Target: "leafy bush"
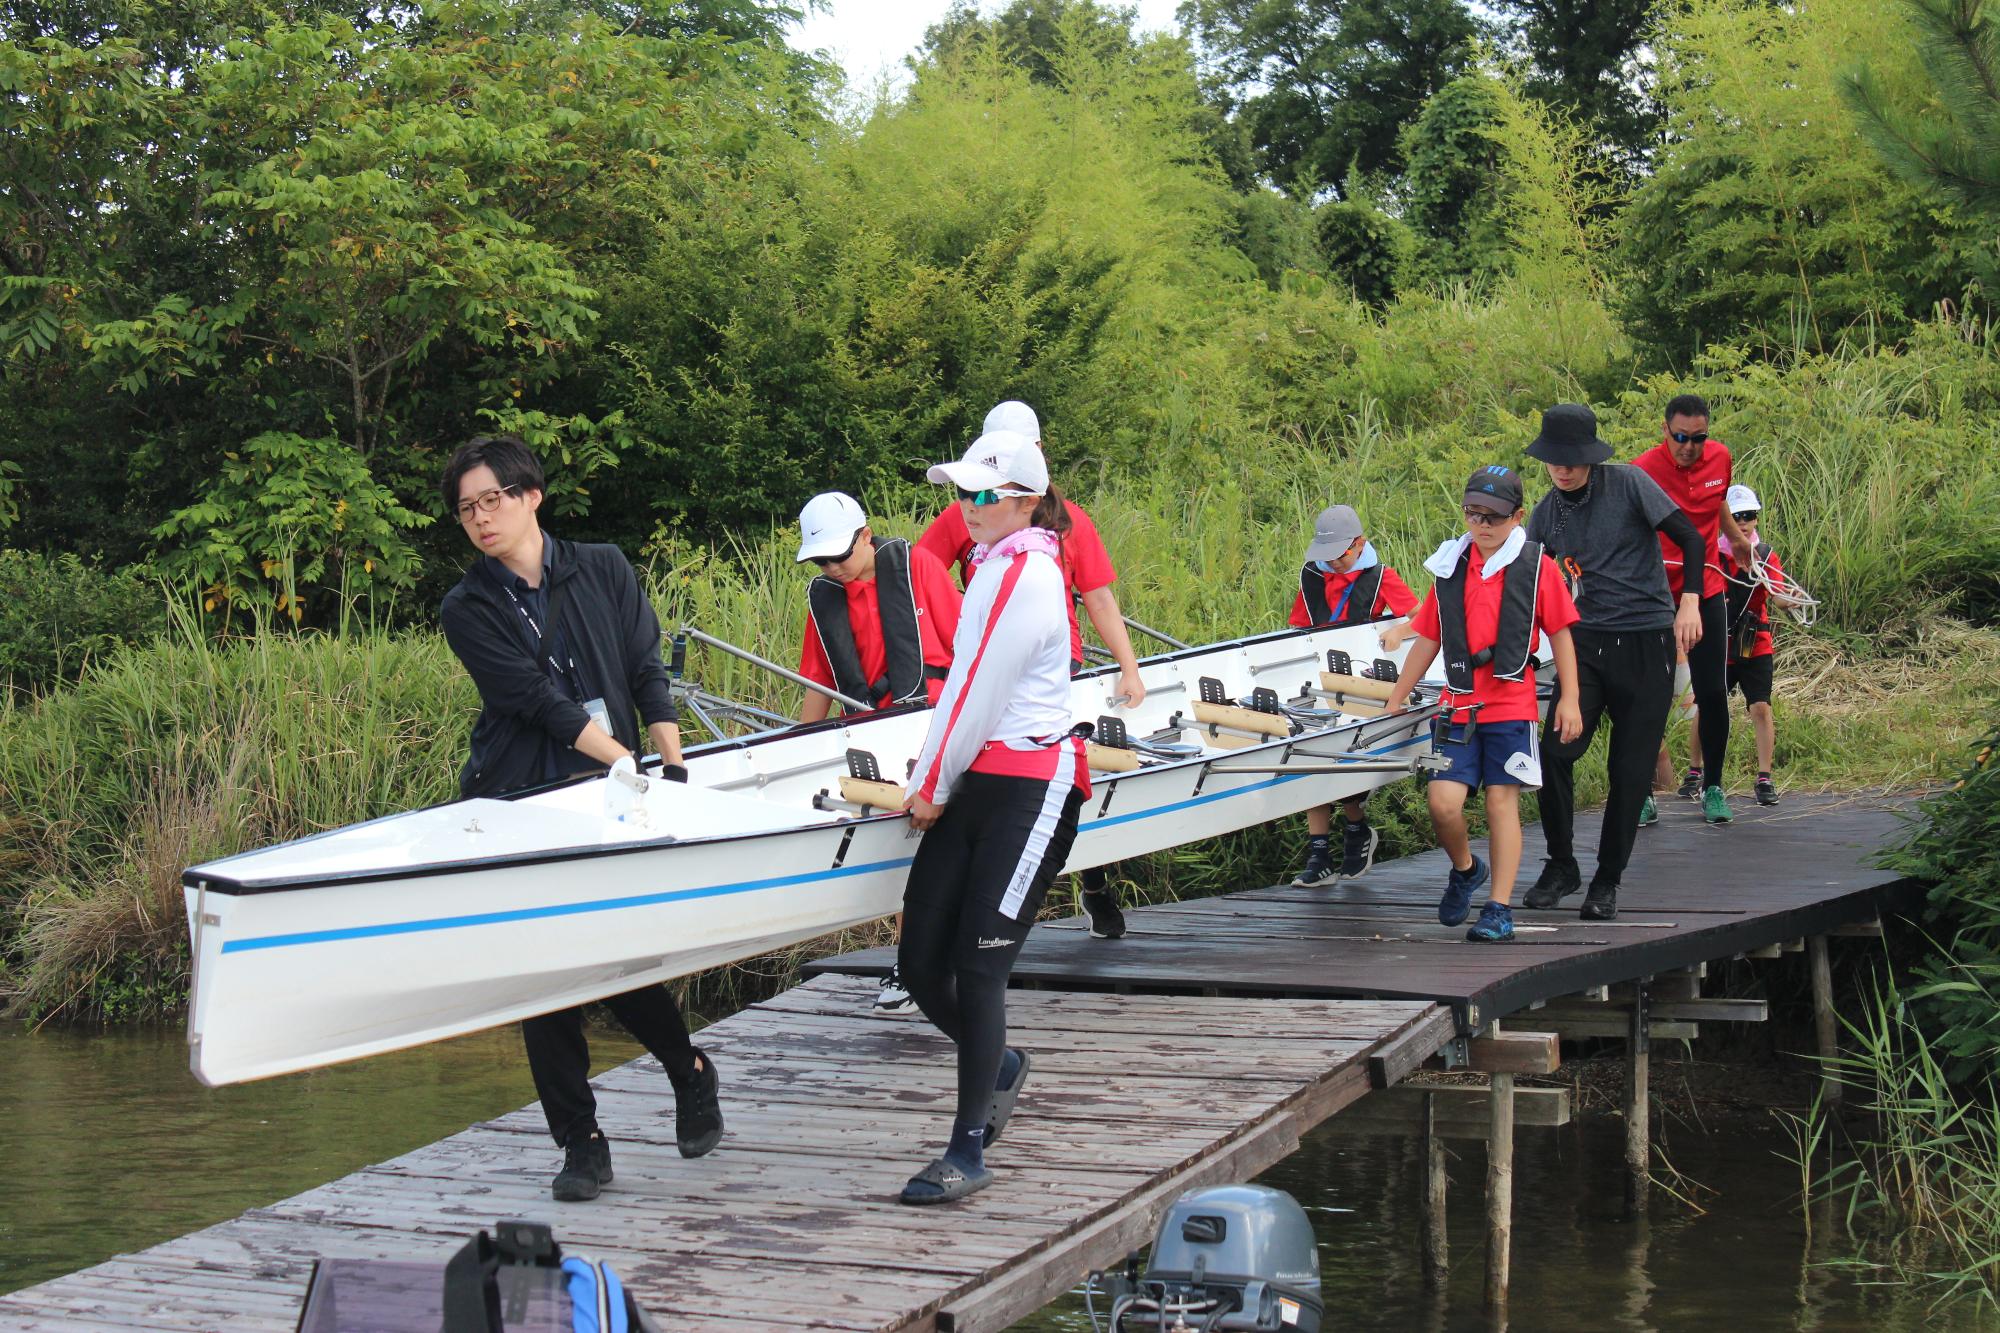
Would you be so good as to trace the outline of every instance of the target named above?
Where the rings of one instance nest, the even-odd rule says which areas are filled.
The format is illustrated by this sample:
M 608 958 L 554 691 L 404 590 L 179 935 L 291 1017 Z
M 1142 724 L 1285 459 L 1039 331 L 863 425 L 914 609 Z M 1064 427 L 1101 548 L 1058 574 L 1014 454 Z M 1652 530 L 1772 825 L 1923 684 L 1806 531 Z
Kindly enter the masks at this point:
M 1920 818 L 1907 840 L 1884 857 L 1884 864 L 1931 883 L 1924 916 L 1942 949 L 1918 966 L 1920 984 L 1907 994 L 1923 1019 L 1930 1042 L 1945 1056 L 1954 1079 L 1987 1079 L 2000 1064 L 2000 760 L 2000 721 L 1996 721 L 1961 777 L 1948 790 L 1920 805 Z
M 0 551 L 0 679 L 13 689 L 39 693 L 58 683 L 76 680 L 88 663 L 121 644 L 136 643 L 157 633 L 164 625 L 164 597 L 161 589 L 132 570 L 109 570 L 68 553 L 52 556 L 10 549 Z

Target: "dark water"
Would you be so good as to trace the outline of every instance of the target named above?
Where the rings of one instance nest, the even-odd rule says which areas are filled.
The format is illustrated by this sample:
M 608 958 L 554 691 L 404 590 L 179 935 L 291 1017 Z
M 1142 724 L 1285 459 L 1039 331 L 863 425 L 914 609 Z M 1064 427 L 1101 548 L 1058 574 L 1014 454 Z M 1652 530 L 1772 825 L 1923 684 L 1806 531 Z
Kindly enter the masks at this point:
M 179 1033 L 34 1034 L 0 1028 L 0 1292 L 26 1285 L 232 1217 L 527 1103 L 533 1097 L 517 1035 L 510 1030 L 304 1075 L 222 1090 L 201 1089 L 187 1073 Z M 2000 1322 L 1963 1306 L 1932 1312 L 1918 1296 L 1838 1265 L 1857 1245 L 1825 1221 L 1811 1240 L 1796 1204 L 1797 1171 L 1779 1155 L 1788 1145 L 1776 1126 L 1738 1123 L 1705 1134 L 1678 1128 L 1662 1138 L 1667 1155 L 1706 1209 L 1698 1215 L 1661 1192 L 1643 1223 L 1623 1217 L 1620 1126 L 1602 1121 L 1555 1130 L 1518 1131 L 1512 1328 L 1638 1330 L 1964 1330 L 2000 1328 Z M 1485 1330 L 1497 1327 L 1481 1310 L 1483 1145 L 1454 1141 L 1451 1180 L 1452 1282 L 1441 1295 L 1426 1293 L 1415 1264 L 1420 1172 L 1414 1140 L 1360 1136 L 1328 1126 L 1262 1178 L 1305 1204 L 1319 1234 L 1331 1329 Z M 1035 1333 L 1088 1329 L 1081 1299 L 1071 1295 L 1017 1328 Z M 630 1041 L 601 1032 L 592 1038 L 600 1069 L 638 1054 Z
M 1964 1306 L 1932 1311 L 1917 1294 L 1845 1267 L 1858 1245 L 1825 1218 L 1813 1239 L 1797 1207 L 1798 1169 L 1781 1157 L 1790 1142 L 1775 1126 L 1737 1125 L 1710 1133 L 1675 1132 L 1661 1145 L 1681 1179 L 1674 1188 L 1699 1198 L 1699 1214 L 1659 1192 L 1642 1222 L 1623 1215 L 1623 1124 L 1599 1119 L 1558 1130 L 1517 1128 L 1511 1302 L 1504 1321 L 1484 1312 L 1484 1144 L 1451 1140 L 1448 1202 L 1451 1273 L 1446 1291 L 1426 1292 L 1418 1266 L 1421 1165 L 1416 1139 L 1367 1136 L 1337 1129 L 1336 1119 L 1258 1180 L 1289 1192 L 1306 1208 L 1319 1240 L 1328 1330 L 1693 1330 L 1747 1333 L 1769 1329 L 1888 1333 L 1995 1329 L 2000 1321 Z M 1015 1333 L 1074 1333 L 1091 1328 L 1081 1296 L 1074 1294 L 1015 1326 Z
M 180 1031 L 28 1032 L 0 1024 L 0 1293 L 166 1240 L 305 1190 L 535 1100 L 518 1033 L 512 1028 L 324 1070 L 222 1089 L 205 1089 L 187 1071 L 187 1051 Z M 643 1050 L 621 1034 L 593 1033 L 592 1056 L 597 1070 L 637 1057 Z M 549 1145 L 551 1174 L 560 1154 Z

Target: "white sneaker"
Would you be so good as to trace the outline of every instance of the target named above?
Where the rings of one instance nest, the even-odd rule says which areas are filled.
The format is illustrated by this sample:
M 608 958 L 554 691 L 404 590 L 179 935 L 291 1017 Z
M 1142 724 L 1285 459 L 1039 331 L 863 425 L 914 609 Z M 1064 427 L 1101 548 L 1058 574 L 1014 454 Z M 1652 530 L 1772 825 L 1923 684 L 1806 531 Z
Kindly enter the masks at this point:
M 894 966 L 884 978 L 877 998 L 872 1008 L 876 1014 L 887 1015 L 903 1014 L 915 1011 L 917 1007 L 912 997 L 901 983 L 898 970 Z

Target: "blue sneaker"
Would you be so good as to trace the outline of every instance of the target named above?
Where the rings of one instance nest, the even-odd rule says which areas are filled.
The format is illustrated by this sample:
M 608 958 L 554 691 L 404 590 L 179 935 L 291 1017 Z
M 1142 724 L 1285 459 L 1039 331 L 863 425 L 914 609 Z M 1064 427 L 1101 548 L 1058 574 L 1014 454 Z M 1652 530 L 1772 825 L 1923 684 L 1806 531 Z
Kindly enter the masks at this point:
M 1473 894 L 1488 882 L 1490 875 L 1487 865 L 1475 855 L 1471 869 L 1463 872 L 1454 867 L 1450 873 L 1445 892 L 1438 905 L 1438 918 L 1444 926 L 1457 926 L 1464 922 L 1470 913 L 1470 904 Z
M 1489 901 L 1484 905 L 1477 921 L 1467 932 L 1466 939 L 1470 942 L 1508 942 L 1514 937 L 1514 926 L 1510 905 Z

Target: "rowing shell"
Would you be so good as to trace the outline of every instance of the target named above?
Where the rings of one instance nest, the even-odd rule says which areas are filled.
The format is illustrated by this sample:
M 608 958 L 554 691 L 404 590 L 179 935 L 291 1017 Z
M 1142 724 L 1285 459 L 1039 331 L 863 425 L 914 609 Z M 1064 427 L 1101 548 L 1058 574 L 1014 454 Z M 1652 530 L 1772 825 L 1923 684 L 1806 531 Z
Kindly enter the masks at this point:
M 421 1044 L 552 1011 L 755 956 L 898 911 L 917 835 L 905 814 L 843 800 L 849 750 L 867 751 L 890 780 L 900 779 L 922 746 L 930 711 L 910 707 L 690 748 L 688 785 L 587 776 L 504 799 L 476 798 L 394 815 L 199 865 L 183 874 L 195 961 L 189 1024 L 192 1071 L 209 1086 L 262 1078 Z M 1140 749 L 1096 754 L 1128 771 L 1097 773 L 1065 870 L 1108 864 L 1266 822 L 1394 781 L 1429 751 L 1429 708 L 1383 717 L 1378 699 L 1320 688 L 1329 648 L 1365 664 L 1383 656 L 1373 626 L 1281 632 L 1147 659 L 1140 666 L 1149 696 L 1137 710 L 1114 709 L 1115 668 L 1077 677 L 1071 703 L 1079 722 L 1116 714 Z M 1200 700 L 1205 676 L 1236 701 L 1265 686 L 1285 697 L 1300 731 L 1278 737 L 1196 718 L 1234 716 Z

